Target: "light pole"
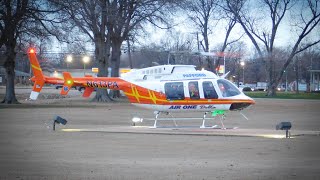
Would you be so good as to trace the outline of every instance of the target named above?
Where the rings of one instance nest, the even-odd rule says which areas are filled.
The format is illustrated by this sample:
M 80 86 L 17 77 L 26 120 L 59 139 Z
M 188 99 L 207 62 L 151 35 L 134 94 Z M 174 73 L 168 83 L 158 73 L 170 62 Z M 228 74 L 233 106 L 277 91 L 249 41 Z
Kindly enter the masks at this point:
M 82 60 L 84 64 L 84 74 L 85 76 L 86 65 L 90 60 L 91 59 L 87 56 L 84 56 Z
M 66 59 L 67 63 L 67 69 L 69 69 L 69 63 L 71 63 L 73 58 L 72 59 L 72 55 L 68 55 Z
M 284 72 L 286 75 L 285 90 L 286 93 L 287 91 L 287 73 L 285 69 Z
M 240 64 L 242 66 L 243 70 L 243 87 L 244 85 L 244 74 L 245 76 L 244 72 L 245 62 L 243 61 L 241 61 Z

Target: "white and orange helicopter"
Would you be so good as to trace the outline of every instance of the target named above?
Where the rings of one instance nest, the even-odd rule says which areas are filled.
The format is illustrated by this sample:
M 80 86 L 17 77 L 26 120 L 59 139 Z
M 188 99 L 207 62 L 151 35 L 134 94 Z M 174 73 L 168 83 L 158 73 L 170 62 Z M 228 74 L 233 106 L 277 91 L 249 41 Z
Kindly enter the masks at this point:
M 44 76 L 36 56 L 36 52 L 34 48 L 28 49 L 28 55 L 34 75 L 31 79 L 34 83 L 30 98 L 32 100 L 36 100 L 44 84 L 56 84 L 63 85 L 60 95 L 67 95 L 72 86 L 78 86 L 85 87 L 82 97 L 89 97 L 95 88 L 105 88 L 113 90 L 122 90 L 132 104 L 139 107 L 153 110 L 155 115 L 153 128 L 157 128 L 157 120 L 174 120 L 191 119 L 189 118 L 159 118 L 159 114 L 169 114 L 175 112 L 182 112 L 191 111 L 204 113 L 203 117 L 197 119 L 202 119 L 202 124 L 199 128 L 206 128 L 205 123 L 207 113 L 212 113 L 212 116 L 221 115 L 221 124 L 224 129 L 223 122 L 225 111 L 243 110 L 256 102 L 253 99 L 247 96 L 241 91 L 231 82 L 222 77 L 218 76 L 212 72 L 204 70 L 196 70 L 194 65 L 162 65 L 140 69 L 128 72 L 122 77 L 94 77 L 90 76 L 80 77 L 72 77 L 69 72 L 63 72 L 63 78 L 52 77 Z M 133 120 L 135 122 L 144 120 L 142 118 L 134 117 Z

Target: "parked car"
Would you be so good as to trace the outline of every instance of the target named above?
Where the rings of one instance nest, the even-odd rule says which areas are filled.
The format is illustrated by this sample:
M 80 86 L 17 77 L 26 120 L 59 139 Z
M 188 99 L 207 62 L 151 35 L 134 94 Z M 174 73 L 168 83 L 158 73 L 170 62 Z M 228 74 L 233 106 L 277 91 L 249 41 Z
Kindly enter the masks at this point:
M 81 92 L 83 92 L 85 89 L 86 88 L 82 86 L 78 86 L 76 89 Z M 94 91 L 98 90 L 96 89 L 98 88 L 94 88 Z
M 55 85 L 55 89 L 59 89 L 63 87 L 63 85 Z M 73 87 L 76 91 L 77 87 L 76 86 L 72 86 L 72 89 Z
M 250 87 L 247 86 L 247 87 L 242 88 L 242 90 L 243 92 L 248 91 L 254 91 L 254 89 Z

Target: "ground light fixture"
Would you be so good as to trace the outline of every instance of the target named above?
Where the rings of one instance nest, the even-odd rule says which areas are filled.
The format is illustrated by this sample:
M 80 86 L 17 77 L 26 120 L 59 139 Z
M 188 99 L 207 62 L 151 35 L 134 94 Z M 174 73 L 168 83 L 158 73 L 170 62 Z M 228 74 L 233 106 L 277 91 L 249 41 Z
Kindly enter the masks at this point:
M 276 130 L 285 130 L 286 132 L 286 138 L 290 138 L 290 134 L 289 130 L 290 130 L 292 126 L 291 122 L 282 122 L 276 125 Z
M 53 129 L 55 132 L 55 124 L 67 125 L 65 124 L 67 124 L 67 120 L 59 116 L 55 116 L 53 120 Z
M 133 125 L 134 127 L 136 123 L 140 123 L 143 122 L 143 118 L 142 118 L 135 116 L 132 118 Z

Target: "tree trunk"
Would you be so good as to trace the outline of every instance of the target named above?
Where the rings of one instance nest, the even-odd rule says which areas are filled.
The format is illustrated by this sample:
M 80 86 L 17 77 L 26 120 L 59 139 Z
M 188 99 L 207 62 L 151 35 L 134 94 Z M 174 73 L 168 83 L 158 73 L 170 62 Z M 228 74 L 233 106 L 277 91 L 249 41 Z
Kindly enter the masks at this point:
M 108 66 L 109 68 L 108 58 L 110 54 L 110 46 L 107 45 L 107 42 L 104 42 L 104 38 L 98 37 L 97 37 L 95 41 L 95 53 L 96 61 L 98 61 L 98 69 L 99 67 L 98 77 L 107 77 L 108 75 Z M 98 102 L 108 102 L 113 101 L 110 97 L 107 89 L 104 89 L 98 88 L 94 99 L 93 100 L 93 101 Z
M 119 41 L 112 41 L 112 46 L 111 63 L 111 69 L 112 67 L 111 76 L 114 77 L 119 77 L 120 62 L 121 50 L 121 46 L 122 42 L 118 40 Z M 112 93 L 111 97 L 115 98 L 119 98 L 120 97 L 120 93 L 119 90 L 113 90 Z
M 6 92 L 5 97 L 1 103 L 10 104 L 19 104 L 19 103 L 16 98 L 15 93 L 15 82 L 14 84 L 15 78 L 15 71 L 14 73 L 15 65 L 15 61 L 16 55 L 15 48 L 15 44 L 13 43 L 14 44 L 6 45 L 6 56 L 7 58 L 4 65 L 6 70 Z
M 276 84 L 278 83 L 272 82 L 273 83 L 270 82 L 268 90 L 267 96 L 275 96 L 276 94 L 276 89 L 277 85 Z
M 276 94 L 276 88 L 278 84 L 277 79 L 275 73 L 275 63 L 273 58 L 274 58 L 272 54 L 272 52 L 269 52 L 268 58 L 269 66 L 267 66 L 267 71 L 269 75 L 268 79 L 269 81 L 268 85 L 267 96 L 275 96 Z
M 207 56 L 206 58 L 208 65 L 208 70 L 212 72 L 216 72 L 214 70 L 214 66 L 212 60 L 211 61 L 210 57 Z

